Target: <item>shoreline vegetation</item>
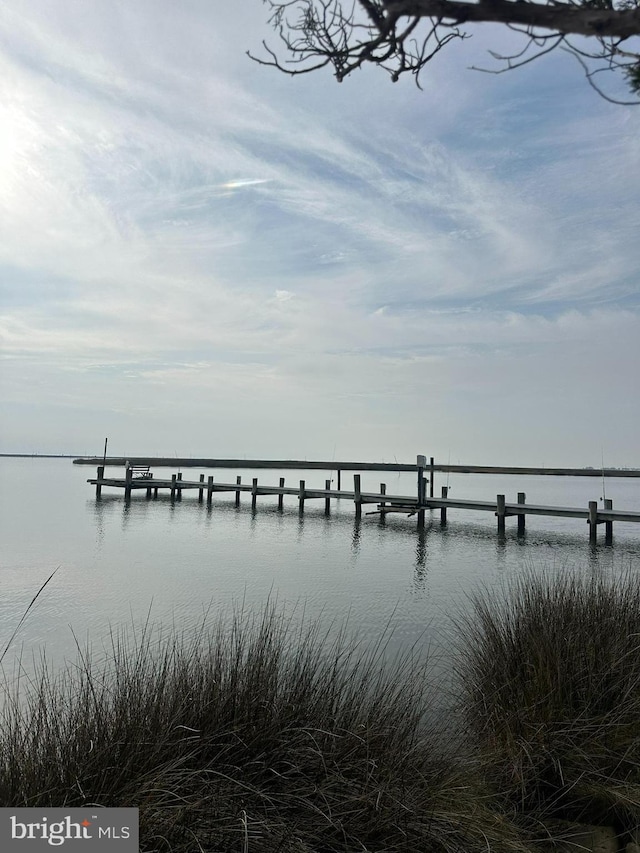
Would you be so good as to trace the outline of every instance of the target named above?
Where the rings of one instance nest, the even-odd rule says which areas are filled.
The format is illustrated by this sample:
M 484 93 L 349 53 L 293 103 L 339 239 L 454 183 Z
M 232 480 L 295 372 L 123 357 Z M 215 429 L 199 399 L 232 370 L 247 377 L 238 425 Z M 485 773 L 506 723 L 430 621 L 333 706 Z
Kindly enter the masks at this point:
M 611 827 L 623 849 L 640 824 L 640 579 L 634 575 L 585 577 L 567 572 L 523 576 L 497 595 L 484 589 L 469 595 L 467 606 L 452 617 L 454 647 L 451 685 L 444 686 L 432 659 L 412 650 L 392 658 L 388 630 L 374 648 L 364 646 L 346 629 L 287 617 L 271 602 L 256 616 L 239 609 L 228 618 L 207 617 L 197 631 L 180 633 L 147 623 L 136 630 L 113 632 L 99 653 L 79 647 L 76 663 L 55 673 L 42 661 L 35 676 L 5 684 L 0 724 L 0 806 L 134 806 L 140 809 L 140 851 L 247 853 L 531 853 L 556 849 L 567 826 L 584 823 Z M 434 713 L 434 703 L 445 691 L 449 713 Z

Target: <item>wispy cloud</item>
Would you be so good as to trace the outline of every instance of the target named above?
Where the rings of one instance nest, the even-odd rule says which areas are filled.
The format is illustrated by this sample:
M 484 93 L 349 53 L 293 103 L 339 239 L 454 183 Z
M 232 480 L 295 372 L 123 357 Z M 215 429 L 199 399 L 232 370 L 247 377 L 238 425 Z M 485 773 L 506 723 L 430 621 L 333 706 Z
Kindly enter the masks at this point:
M 291 81 L 249 63 L 243 52 L 261 39 L 264 8 L 247 0 L 221 10 L 196 0 L 180 5 L 95 2 L 83 16 L 64 0 L 53 9 L 4 8 L 0 13 L 0 319 L 4 394 L 17 419 L 8 443 L 20 439 L 20 406 L 30 399 L 99 411 L 137 412 L 139 435 L 154 418 L 141 398 L 179 400 L 181 408 L 205 413 L 225 405 L 241 416 L 253 393 L 269 411 L 250 436 L 286 417 L 308 424 L 310 444 L 334 423 L 326 402 L 336 398 L 356 429 L 375 423 L 401 431 L 411 456 L 426 416 L 442 442 L 457 416 L 475 423 L 483 391 L 492 399 L 503 380 L 519 384 L 513 402 L 529 411 L 528 395 L 550 388 L 563 395 L 562 370 L 588 392 L 592 367 L 580 369 L 595 342 L 601 365 L 630 364 L 638 357 L 637 199 L 640 195 L 639 117 L 577 93 L 583 82 L 567 73 L 564 92 L 548 74 L 536 79 L 471 77 L 453 53 L 435 66 L 425 93 L 383 83 L 368 72 L 338 88 L 322 76 Z M 379 427 L 367 448 L 378 455 Z M 541 414 L 520 439 L 524 448 Z M 617 373 L 632 382 L 631 367 Z M 239 434 L 228 426 L 231 444 Z

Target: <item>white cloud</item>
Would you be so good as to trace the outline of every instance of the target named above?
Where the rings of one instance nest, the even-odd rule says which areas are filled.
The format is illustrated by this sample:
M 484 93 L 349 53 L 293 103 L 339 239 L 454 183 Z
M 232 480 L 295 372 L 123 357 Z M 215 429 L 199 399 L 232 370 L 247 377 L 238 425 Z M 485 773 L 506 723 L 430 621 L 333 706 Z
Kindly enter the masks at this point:
M 637 203 L 640 187 L 638 118 L 593 99 L 576 99 L 578 78 L 566 76 L 566 96 L 542 73 L 541 89 L 557 98 L 548 104 L 528 74 L 502 83 L 458 67 L 461 48 L 437 60 L 424 94 L 366 73 L 338 88 L 322 76 L 291 81 L 245 61 L 243 50 L 260 42 L 264 7 L 247 2 L 215 12 L 210 3 L 95 3 L 80 17 L 75 4 L 62 1 L 55 8 L 0 11 L 0 250 L 3 393 L 10 406 L 39 399 L 44 411 L 59 399 L 71 408 L 138 413 L 140 436 L 155 418 L 148 399 L 204 415 L 216 406 L 245 415 L 253 394 L 262 403 L 252 436 L 266 424 L 275 443 L 290 420 L 297 435 L 338 431 L 334 401 L 353 428 L 376 436 L 361 446 L 375 456 L 383 426 L 413 447 L 428 420 L 435 440 L 446 442 L 447 430 L 473 446 L 482 424 L 488 453 L 493 446 L 491 408 L 509 386 L 513 406 L 527 412 L 519 421 L 522 448 L 533 441 L 554 396 L 567 400 L 566 385 L 589 398 L 595 369 L 612 405 L 632 375 L 638 354 Z M 567 433 L 583 424 L 584 406 L 565 409 Z M 21 410 L 13 408 L 16 426 L 6 440 L 19 441 Z M 231 446 L 237 429 L 230 414 L 226 428 Z M 543 399 L 539 416 L 531 413 L 530 398 Z

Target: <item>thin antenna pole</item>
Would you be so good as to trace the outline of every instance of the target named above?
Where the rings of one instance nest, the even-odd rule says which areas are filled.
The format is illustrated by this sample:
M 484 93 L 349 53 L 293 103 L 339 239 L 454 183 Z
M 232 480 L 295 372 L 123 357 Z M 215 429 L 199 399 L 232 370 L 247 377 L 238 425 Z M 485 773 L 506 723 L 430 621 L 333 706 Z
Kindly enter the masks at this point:
M 602 472 L 603 490 L 603 501 L 606 500 L 605 476 L 604 471 L 604 466 L 603 449 L 601 446 L 601 468 Z
M 104 452 L 103 457 L 103 465 L 107 464 L 106 463 L 107 447 L 108 442 L 108 438 L 105 438 Z

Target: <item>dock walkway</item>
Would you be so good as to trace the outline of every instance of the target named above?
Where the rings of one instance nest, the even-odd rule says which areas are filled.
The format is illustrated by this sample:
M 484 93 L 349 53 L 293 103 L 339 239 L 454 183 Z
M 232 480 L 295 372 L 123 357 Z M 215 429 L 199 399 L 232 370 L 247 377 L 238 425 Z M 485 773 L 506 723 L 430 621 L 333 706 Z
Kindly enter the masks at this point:
M 330 513 L 331 500 L 353 500 L 356 516 L 361 516 L 363 506 L 376 505 L 376 509 L 365 514 L 378 514 L 383 518 L 389 513 L 401 513 L 417 517 L 419 527 L 425 525 L 425 512 L 440 509 L 440 523 L 446 526 L 448 510 L 458 509 L 493 513 L 497 520 L 498 534 L 505 534 L 507 517 L 516 517 L 518 534 L 524 536 L 526 515 L 531 515 L 585 519 L 588 524 L 590 543 L 596 544 L 598 524 L 605 524 L 605 544 L 613 544 L 613 522 L 640 523 L 640 512 L 613 509 L 612 500 L 605 500 L 603 508 L 599 508 L 597 501 L 590 501 L 587 507 L 568 507 L 527 504 L 525 493 L 519 491 L 517 503 L 507 503 L 504 495 L 497 495 L 495 501 L 449 499 L 447 486 L 443 486 L 441 497 L 427 496 L 426 457 L 418 456 L 417 465 L 405 467 L 417 472 L 417 493 L 413 495 L 387 495 L 385 484 L 381 483 L 378 492 L 364 492 L 361 488 L 361 474 L 354 474 L 354 490 L 331 489 L 331 480 L 326 480 L 324 489 L 308 488 L 304 479 L 296 486 L 285 486 L 285 479 L 280 477 L 278 486 L 259 484 L 257 477 L 250 483 L 242 483 L 241 476 L 237 476 L 235 484 L 215 482 L 214 477 L 201 474 L 198 481 L 183 480 L 182 473 L 172 474 L 170 479 L 157 477 L 151 472 L 142 476 L 138 475 L 136 466 L 127 465 L 124 477 L 105 477 L 105 465 L 98 466 L 97 476 L 86 481 L 96 486 L 96 499 L 100 498 L 104 487 L 123 489 L 126 501 L 130 499 L 133 491 L 145 490 L 147 498 L 157 497 L 159 490 L 168 490 L 172 500 L 181 500 L 183 491 L 197 490 L 199 503 L 206 498 L 207 505 L 211 506 L 214 493 L 235 492 L 235 505 L 240 506 L 241 493 L 250 494 L 252 510 L 256 509 L 258 496 L 277 496 L 279 510 L 283 509 L 285 496 L 297 497 L 301 513 L 307 500 L 325 500 L 325 513 Z

